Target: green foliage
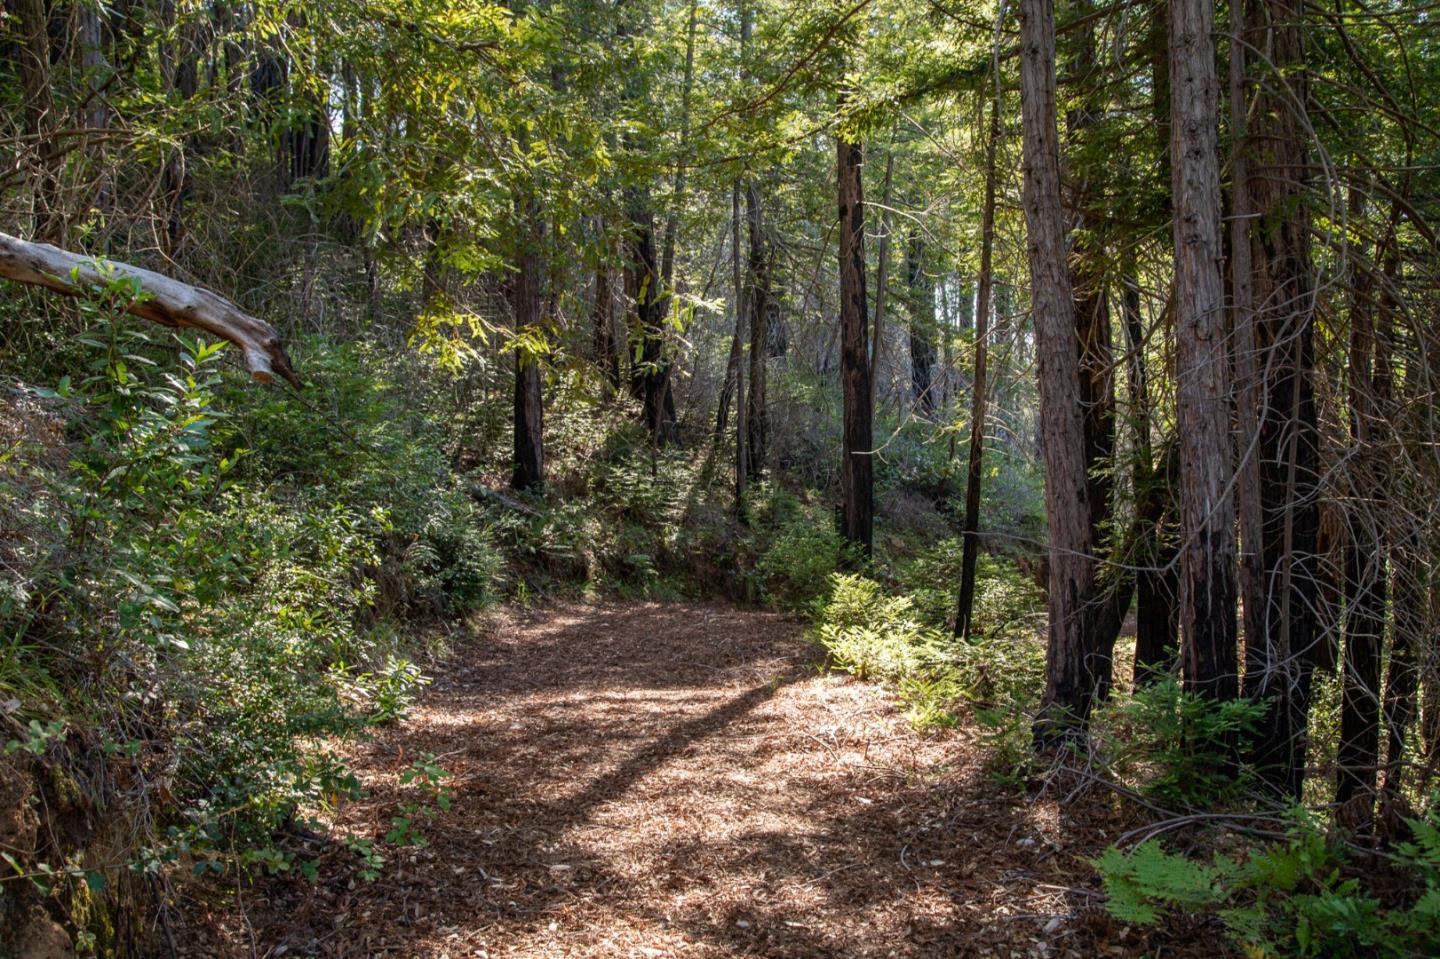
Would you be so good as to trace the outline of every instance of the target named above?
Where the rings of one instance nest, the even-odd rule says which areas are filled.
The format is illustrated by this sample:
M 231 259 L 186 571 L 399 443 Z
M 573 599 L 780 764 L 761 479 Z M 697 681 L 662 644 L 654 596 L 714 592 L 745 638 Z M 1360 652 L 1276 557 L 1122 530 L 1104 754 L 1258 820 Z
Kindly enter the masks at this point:
M 837 530 L 832 514 L 814 505 L 803 503 L 793 495 L 773 487 L 765 487 L 753 498 L 750 506 L 752 528 L 765 531 L 767 540 L 762 543 L 754 571 L 761 595 L 782 608 L 793 610 L 813 610 L 823 604 L 831 594 L 832 575 L 854 558 Z
M 453 620 L 497 597 L 505 563 L 487 520 L 451 472 L 424 402 L 403 413 L 394 385 L 361 369 L 376 358 L 359 345 L 308 344 L 315 374 L 305 399 L 233 388 L 220 371 L 221 345 L 183 340 L 177 358 L 170 345 L 113 317 L 129 302 L 130 291 L 116 288 L 87 301 L 93 331 L 85 337 L 91 356 L 85 373 L 33 394 L 64 425 L 65 459 L 40 444 L 12 449 L 0 479 L 0 515 L 28 532 L 8 561 L 0 624 L 7 639 L 0 660 L 0 697 L 26 732 L 5 746 L 43 763 L 60 763 L 84 741 L 65 732 L 98 727 L 106 755 L 127 763 L 167 765 L 163 796 L 148 796 L 157 829 L 134 854 L 140 870 L 187 858 L 208 872 L 238 866 L 308 873 L 315 867 L 272 845 L 271 833 L 297 812 L 358 794 L 359 785 L 334 754 L 316 744 L 404 717 L 425 677 L 397 623 L 429 618 Z M 345 424 L 316 410 L 338 411 Z
M 890 595 L 879 582 L 862 576 L 835 574 L 829 598 L 819 609 L 813 636 L 827 652 L 834 666 L 862 678 L 873 678 L 894 686 L 914 723 L 921 728 L 954 725 L 958 711 L 967 703 L 989 720 L 999 768 L 1023 769 L 1016 731 L 1029 723 L 1024 717 L 1035 696 L 1043 668 L 1042 648 L 1035 642 L 1010 635 L 965 645 L 946 631 L 924 623 L 912 595 Z
M 1224 899 L 1220 883 L 1229 864 L 1219 867 L 1194 862 L 1182 856 L 1166 852 L 1159 842 L 1153 840 L 1142 844 L 1127 855 L 1112 847 L 1093 863 L 1103 878 L 1111 914 L 1122 921 L 1148 925 L 1159 921 L 1166 906 L 1196 911 L 1212 906 Z
M 1096 725 L 1108 731 L 1116 770 L 1138 774 L 1147 793 L 1167 803 L 1199 809 L 1242 794 L 1249 783 L 1235 773 L 1238 744 L 1254 731 L 1266 712 L 1263 705 L 1244 698 L 1221 702 L 1184 690 L 1176 677 L 1165 676 L 1135 690 L 1131 696 L 1117 700 L 1109 707 L 1108 722 L 1101 718 Z
M 1440 932 L 1440 821 L 1433 807 L 1426 817 L 1406 821 L 1417 840 L 1399 846 L 1394 861 L 1399 874 L 1395 890 L 1382 899 L 1370 891 L 1348 864 L 1347 847 L 1326 837 L 1318 820 L 1303 811 L 1296 812 L 1288 840 L 1255 847 L 1242 862 L 1221 856 L 1208 863 L 1165 851 L 1157 840 L 1146 841 L 1126 855 L 1113 847 L 1093 862 L 1104 882 L 1112 915 L 1126 922 L 1148 925 L 1162 921 L 1172 910 L 1217 913 L 1238 944 L 1257 956 L 1338 958 L 1369 956 L 1404 957 L 1428 955 Z

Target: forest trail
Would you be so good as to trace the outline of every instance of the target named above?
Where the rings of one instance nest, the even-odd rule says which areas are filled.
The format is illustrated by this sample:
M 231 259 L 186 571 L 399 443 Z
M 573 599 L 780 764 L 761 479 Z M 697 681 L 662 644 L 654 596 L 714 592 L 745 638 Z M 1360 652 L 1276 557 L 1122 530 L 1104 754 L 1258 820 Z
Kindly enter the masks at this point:
M 344 876 L 345 849 L 331 849 L 319 884 L 279 879 L 246 893 L 246 920 L 213 918 L 211 928 L 242 955 L 360 957 L 899 956 L 1130 956 L 1137 942 L 1103 942 L 1116 932 L 1094 907 L 1095 884 L 1076 856 L 1096 854 L 1092 829 L 1074 830 L 1050 800 L 1035 801 L 987 780 L 973 730 L 918 736 L 889 696 L 875 685 L 820 670 L 800 624 L 781 616 L 714 605 L 648 604 L 553 606 L 458 648 L 406 722 L 358 748 L 351 757 L 368 795 L 341 808 L 334 833 L 379 837 L 419 790 L 400 775 L 427 752 L 455 774 L 453 808 L 421 826 L 427 846 L 384 849 L 389 860 L 374 883 Z

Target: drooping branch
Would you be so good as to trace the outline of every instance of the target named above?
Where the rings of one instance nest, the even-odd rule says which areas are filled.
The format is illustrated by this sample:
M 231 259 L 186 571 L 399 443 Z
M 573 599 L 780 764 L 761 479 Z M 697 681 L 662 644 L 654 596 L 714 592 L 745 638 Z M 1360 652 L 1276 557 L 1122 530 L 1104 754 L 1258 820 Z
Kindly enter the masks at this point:
M 234 343 L 241 351 L 245 365 L 253 380 L 269 384 L 277 374 L 297 388 L 301 385 L 275 329 L 218 294 L 139 267 L 107 260 L 104 271 L 94 257 L 69 252 L 48 244 L 25 241 L 0 232 L 0 278 L 35 286 L 72 296 L 82 295 L 89 289 L 120 279 L 137 281 L 143 296 L 129 306 L 127 312 L 167 327 L 197 329 Z

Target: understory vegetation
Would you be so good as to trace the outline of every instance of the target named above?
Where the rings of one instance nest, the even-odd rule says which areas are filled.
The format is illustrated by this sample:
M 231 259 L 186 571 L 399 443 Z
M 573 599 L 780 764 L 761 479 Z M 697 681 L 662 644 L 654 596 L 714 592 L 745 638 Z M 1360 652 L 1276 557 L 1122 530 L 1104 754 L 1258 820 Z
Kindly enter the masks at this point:
M 604 414 L 593 382 L 580 375 L 556 381 L 546 435 L 557 454 L 544 492 L 503 492 L 508 453 L 501 428 L 468 393 L 473 386 L 429 355 L 384 342 L 307 337 L 291 344 L 307 375 L 304 395 L 256 391 L 224 365 L 225 344 L 155 332 L 121 316 L 135 289 L 115 281 L 82 303 L 83 332 L 59 355 L 37 350 L 5 389 L 5 435 L 0 594 L 0 720 L 18 830 L 4 856 L 12 880 L 3 887 L 12 916 L 42 900 L 58 908 L 87 950 L 121 953 L 136 935 L 127 918 L 181 873 L 223 884 L 265 872 L 316 878 L 313 857 L 293 838 L 326 831 L 327 811 L 362 788 L 341 757 L 346 744 L 379 726 L 402 721 L 435 660 L 484 629 L 488 611 L 568 597 L 642 599 L 721 596 L 814 618 L 837 666 L 899 686 L 918 726 L 954 723 L 960 690 L 989 689 L 992 708 L 1010 702 L 1037 673 L 1038 588 L 1003 557 L 984 558 L 979 606 L 985 639 L 972 657 L 949 636 L 960 541 L 934 535 L 952 525 L 955 463 L 921 424 L 896 424 L 895 467 L 881 482 L 898 521 L 881 554 L 856 575 L 857 555 L 836 533 L 825 492 L 781 480 L 748 491 L 746 524 L 735 521 L 721 464 L 725 450 L 656 449 L 633 419 Z M 424 842 L 425 821 L 443 812 L 432 799 L 407 810 L 386 836 L 334 836 L 352 849 L 358 877 L 378 876 L 391 849 Z M 445 797 L 443 761 L 417 761 L 415 778 Z M 1007 492 L 994 510 L 1012 510 L 1017 537 L 1037 508 Z M 104 829 L 55 834 L 55 822 L 95 818 L 103 808 Z M 788 442 L 824 444 L 822 435 L 786 438 Z

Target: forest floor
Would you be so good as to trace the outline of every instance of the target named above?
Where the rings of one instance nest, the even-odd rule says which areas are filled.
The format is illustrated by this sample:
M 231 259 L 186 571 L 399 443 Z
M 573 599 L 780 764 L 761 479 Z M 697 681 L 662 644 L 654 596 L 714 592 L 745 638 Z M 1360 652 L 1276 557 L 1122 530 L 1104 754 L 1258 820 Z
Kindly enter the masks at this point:
M 180 903 L 196 922 L 179 931 L 178 955 L 369 957 L 807 957 L 1180 955 L 1196 942 L 1158 941 L 1110 921 L 1100 907 L 1098 880 L 1082 858 L 1098 854 L 1131 817 L 1098 789 L 1061 808 L 1057 789 L 1026 791 L 997 784 L 984 768 L 984 748 L 974 727 L 918 735 L 882 687 L 818 669 L 817 654 L 794 619 L 717 605 L 636 603 L 556 606 L 513 620 L 454 650 L 406 722 L 349 751 L 367 797 L 340 806 L 333 834 L 381 838 L 422 790 L 401 775 L 427 752 L 453 773 L 454 803 L 430 821 L 414 816 L 425 846 L 376 845 L 389 858 L 374 881 L 363 881 L 343 843 L 328 844 L 318 883 L 296 878 L 265 880 L 222 906 Z

